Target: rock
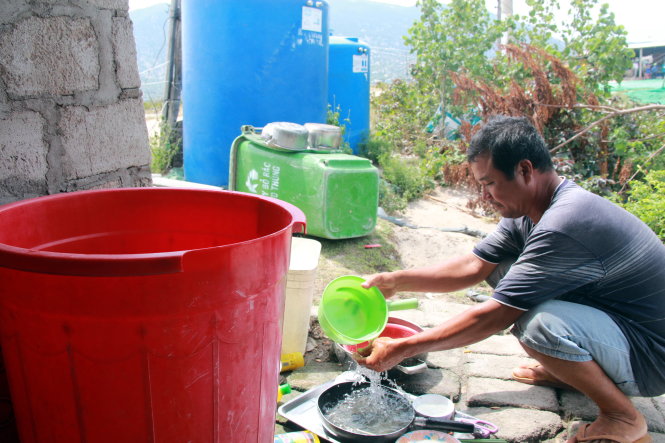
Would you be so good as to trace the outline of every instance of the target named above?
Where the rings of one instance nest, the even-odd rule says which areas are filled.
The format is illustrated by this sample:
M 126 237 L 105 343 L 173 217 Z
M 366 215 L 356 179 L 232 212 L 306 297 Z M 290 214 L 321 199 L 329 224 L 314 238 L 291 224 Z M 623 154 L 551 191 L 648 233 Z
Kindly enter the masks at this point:
M 460 377 L 456 374 L 450 371 L 443 369 L 428 369 L 422 373 L 400 377 L 397 383 L 406 391 L 415 395 L 421 395 L 426 393 L 439 394 L 448 397 L 454 402 L 458 402 L 460 397 Z
M 559 407 L 554 389 L 543 387 L 527 385 L 519 382 L 502 380 L 490 378 L 470 377 L 468 380 L 465 399 L 467 406 L 472 407 L 476 406 L 487 407 L 497 406 L 501 407 L 510 406 L 528 409 L 533 409 L 557 412 Z
M 429 352 L 427 360 L 428 365 L 433 368 L 441 368 L 451 370 L 459 375 L 462 370 L 462 366 L 465 358 L 464 353 L 462 349 L 454 349 L 443 351 Z
M 517 339 L 511 335 L 494 335 L 482 341 L 469 346 L 467 349 L 471 352 L 484 354 L 503 355 L 520 355 L 518 356 L 529 357 L 519 343 Z
M 584 395 L 578 392 L 568 391 L 561 391 L 561 406 L 565 413 L 566 418 L 573 419 L 581 419 L 589 421 L 593 421 L 597 416 L 599 411 L 594 402 Z
M 513 442 L 540 442 L 548 438 L 553 438 L 565 426 L 558 414 L 552 412 L 526 409 L 510 408 L 499 408 L 495 409 L 485 408 L 471 408 L 463 412 L 465 412 L 479 419 L 485 420 L 494 424 L 499 427 L 499 431 L 495 436 Z
M 502 356 L 489 354 L 467 353 L 464 372 L 470 376 L 481 377 L 498 378 L 508 380 L 512 380 L 512 370 L 522 364 L 529 364 L 536 363 L 534 360 L 517 355 Z
M 651 398 L 632 397 L 631 400 L 635 406 L 644 416 L 647 422 L 649 431 L 656 432 L 665 433 L 665 416 L 659 411 Z

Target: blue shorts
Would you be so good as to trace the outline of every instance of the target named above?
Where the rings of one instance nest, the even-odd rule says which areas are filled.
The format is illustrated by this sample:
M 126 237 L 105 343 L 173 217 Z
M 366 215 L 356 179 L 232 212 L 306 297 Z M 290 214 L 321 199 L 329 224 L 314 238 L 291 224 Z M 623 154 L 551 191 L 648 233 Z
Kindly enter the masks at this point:
M 524 313 L 514 325 L 511 332 L 526 346 L 548 356 L 564 360 L 580 362 L 594 360 L 623 393 L 629 396 L 640 396 L 639 389 L 635 381 L 630 361 L 630 346 L 622 331 L 609 315 L 598 309 L 581 304 L 558 300 L 550 300 L 539 305 Z

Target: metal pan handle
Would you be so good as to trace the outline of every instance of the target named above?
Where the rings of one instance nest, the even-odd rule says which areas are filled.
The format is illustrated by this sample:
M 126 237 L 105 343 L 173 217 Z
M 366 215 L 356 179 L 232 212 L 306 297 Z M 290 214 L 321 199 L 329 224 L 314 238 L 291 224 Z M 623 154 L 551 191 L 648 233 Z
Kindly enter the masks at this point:
M 473 433 L 475 429 L 475 425 L 468 423 L 463 423 L 451 420 L 421 417 L 415 417 L 412 425 L 416 427 L 451 432 Z

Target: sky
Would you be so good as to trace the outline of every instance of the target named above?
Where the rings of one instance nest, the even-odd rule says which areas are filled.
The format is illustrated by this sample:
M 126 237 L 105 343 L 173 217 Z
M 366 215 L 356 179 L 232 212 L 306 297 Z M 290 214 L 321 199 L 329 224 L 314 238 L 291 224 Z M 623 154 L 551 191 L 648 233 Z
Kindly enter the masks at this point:
M 663 17 L 665 17 L 665 0 L 600 0 L 599 3 L 608 3 L 611 11 L 615 13 L 615 21 L 625 27 L 628 33 L 628 42 L 665 41 L 665 26 L 663 26 Z M 139 9 L 162 3 L 171 3 L 166 0 L 129 0 L 130 9 Z M 527 13 L 528 9 L 524 0 L 514 0 L 513 12 L 523 15 Z M 417 0 L 371 0 L 380 2 L 408 6 L 414 6 Z M 486 0 L 489 10 L 495 13 L 497 8 L 497 0 Z M 562 14 L 567 11 L 568 0 L 560 0 Z

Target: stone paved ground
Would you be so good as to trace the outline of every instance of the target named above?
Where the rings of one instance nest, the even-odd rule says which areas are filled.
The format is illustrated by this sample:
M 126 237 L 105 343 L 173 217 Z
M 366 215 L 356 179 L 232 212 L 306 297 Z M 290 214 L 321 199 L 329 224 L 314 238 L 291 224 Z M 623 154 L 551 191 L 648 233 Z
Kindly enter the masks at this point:
M 497 424 L 500 430 L 497 436 L 511 442 L 565 442 L 570 432 L 574 433 L 581 421 L 593 421 L 597 413 L 595 405 L 582 394 L 543 387 L 525 385 L 511 380 L 511 370 L 519 364 L 532 361 L 511 335 L 496 335 L 464 349 L 428 353 L 428 368 L 424 373 L 399 377 L 397 382 L 405 391 L 415 395 L 430 393 L 442 394 L 452 399 L 456 404 L 456 409 Z M 283 397 L 283 402 L 288 402 L 309 389 L 335 378 L 346 370 L 345 366 L 334 361 L 311 361 L 304 368 L 284 374 L 295 392 Z M 423 327 L 432 327 L 468 307 L 468 305 L 433 300 L 421 299 L 420 309 L 390 314 L 406 319 Z M 646 417 L 651 435 L 655 443 L 665 443 L 665 395 L 657 398 L 633 398 L 634 404 Z M 275 433 L 294 431 L 283 417 L 278 416 Z

